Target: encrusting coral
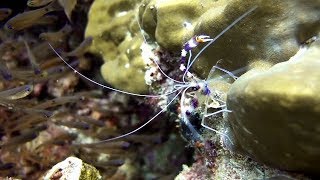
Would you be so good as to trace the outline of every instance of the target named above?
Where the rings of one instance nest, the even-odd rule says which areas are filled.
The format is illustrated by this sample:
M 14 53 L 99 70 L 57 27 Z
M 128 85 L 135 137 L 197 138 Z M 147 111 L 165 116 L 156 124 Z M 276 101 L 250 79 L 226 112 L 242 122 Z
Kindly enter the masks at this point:
M 144 61 L 141 56 L 140 47 L 143 41 L 137 23 L 137 16 L 140 0 L 114 0 L 108 1 L 100 0 L 96 0 L 91 7 L 89 14 L 88 26 L 87 24 L 85 35 L 93 37 L 94 41 L 90 49 L 91 52 L 101 55 L 104 61 L 104 64 L 101 68 L 101 72 L 104 79 L 113 86 L 120 89 L 132 92 L 147 92 L 147 87 L 144 81 L 145 65 Z
M 227 104 L 232 113 L 228 115 L 228 121 L 230 122 L 235 143 L 240 146 L 240 151 L 261 162 L 283 169 L 294 171 L 300 171 L 315 174 L 319 173 L 319 167 L 317 163 L 320 157 L 320 153 L 319 130 L 316 128 L 319 126 L 320 112 L 319 106 L 320 102 L 320 97 L 318 91 L 320 87 L 319 80 L 320 74 L 318 69 L 320 68 L 320 41 L 311 43 L 311 47 L 304 47 L 299 50 L 295 56 L 291 57 L 288 61 L 277 64 L 269 68 L 256 68 L 247 72 L 238 79 L 232 84 L 228 94 Z
M 138 19 L 144 31 L 163 48 L 172 53 L 178 54 L 183 44 L 194 35 L 206 34 L 213 37 L 221 31 L 236 18 L 247 9 L 254 6 L 259 7 L 249 18 L 226 33 L 204 52 L 194 66 L 200 76 L 205 77 L 211 68 L 218 60 L 222 59 L 221 65 L 230 70 L 243 67 L 257 60 L 263 60 L 274 64 L 285 60 L 294 55 L 299 48 L 299 44 L 313 36 L 319 30 L 318 19 L 319 21 L 318 9 L 316 1 L 310 1 L 306 4 L 301 5 L 302 1 L 265 1 L 261 0 L 249 1 L 228 1 L 192 0 L 162 1 L 158 0 L 132 1 L 125 0 L 108 2 L 100 0 L 94 2 L 89 15 L 89 21 L 86 31 L 86 36 L 93 36 L 95 41 L 90 51 L 101 55 L 105 62 L 101 69 L 104 79 L 115 87 L 134 92 L 142 92 L 147 89 L 143 81 L 144 63 L 139 53 L 139 49 L 142 42 L 141 33 L 137 27 Z M 118 68 L 121 73 L 115 73 L 114 68 Z M 102 21 L 109 21 L 109 23 L 102 23 Z
M 183 44 L 193 36 L 202 34 L 214 37 L 238 17 L 248 9 L 257 6 L 255 12 L 236 26 L 231 29 L 221 37 L 200 56 L 194 67 L 200 76 L 205 77 L 213 66 L 221 59 L 221 65 L 229 70 L 234 70 L 246 66 L 255 61 L 262 60 L 274 63 L 285 61 L 295 54 L 299 48 L 299 44 L 314 36 L 319 30 L 319 4 L 316 0 L 308 1 L 308 4 L 304 1 L 276 0 L 278 1 L 256 0 L 221 0 L 217 1 L 205 0 L 178 0 L 172 1 L 150 0 L 146 0 L 142 2 L 140 10 L 141 25 L 146 32 L 163 48 L 169 51 L 179 53 Z
M 318 35 L 320 28 L 319 4 L 315 1 L 306 2 L 302 1 L 265 1 L 261 0 L 251 1 L 215 1 L 179 0 L 173 1 L 145 0 L 140 3 L 134 1 L 124 9 L 120 9 L 120 4 L 128 1 L 120 1 L 104 4 L 114 13 L 107 15 L 118 19 L 122 19 L 130 33 L 126 34 L 119 30 L 110 29 L 110 27 L 119 27 L 112 23 L 105 31 L 101 29 L 100 34 L 96 36 L 99 41 L 103 41 L 103 31 L 112 37 L 107 42 L 113 44 L 112 49 L 119 49 L 118 54 L 130 54 L 131 48 L 137 45 L 127 46 L 123 50 L 122 44 L 130 44 L 130 40 L 136 43 L 143 33 L 130 26 L 138 21 L 149 39 L 158 43 L 162 50 L 179 55 L 182 45 L 194 35 L 207 35 L 213 37 L 220 32 L 250 7 L 258 8 L 247 18 L 224 34 L 212 45 L 203 52 L 196 62 L 194 68 L 199 76 L 206 77 L 212 66 L 217 64 L 225 69 L 232 70 L 244 67 L 248 69 L 256 67 L 267 69 L 277 63 L 286 61 L 297 53 L 301 46 L 314 37 Z M 240 143 L 239 147 L 244 146 L 245 152 L 255 159 L 281 169 L 300 171 L 308 173 L 313 173 L 318 170 L 313 169 L 315 165 L 306 166 L 293 160 L 289 162 L 281 159 L 279 155 L 271 158 L 274 153 L 263 149 L 264 143 L 260 144 L 259 138 L 268 138 L 267 134 L 274 131 L 274 135 L 285 133 L 284 127 L 293 125 L 288 122 L 278 126 L 274 123 L 259 133 L 250 135 L 251 139 L 246 137 L 250 134 L 246 134 L 245 129 L 241 127 L 250 122 L 257 123 L 262 121 L 257 118 L 263 114 L 261 110 L 252 115 L 253 111 L 258 108 L 254 103 L 256 96 L 266 100 L 260 103 L 264 113 L 275 112 L 274 117 L 283 114 L 282 120 L 292 117 L 317 117 L 315 108 L 318 101 L 313 98 L 317 95 L 306 90 L 302 91 L 295 91 L 299 86 L 303 87 L 303 83 L 293 81 L 281 81 L 286 75 L 276 78 L 272 68 L 264 74 L 270 80 L 270 84 L 259 80 L 255 84 L 258 95 L 250 96 L 237 91 L 237 84 L 244 81 L 249 84 L 254 83 L 255 73 L 243 76 L 232 85 L 230 92 L 228 87 L 223 90 L 224 96 L 228 96 L 227 108 L 235 112 L 228 114 L 228 120 L 231 125 L 230 137 L 235 136 Z M 296 102 L 295 97 L 305 97 L 302 92 L 307 91 L 310 98 L 303 98 L 294 107 L 301 109 L 295 113 L 300 112 L 303 108 L 297 105 L 309 104 L 312 100 L 312 105 L 304 106 L 310 113 L 296 116 L 290 111 L 284 114 L 273 105 L 280 104 L 273 101 L 268 101 L 268 95 L 278 101 L 278 96 L 273 96 L 269 93 L 268 88 L 275 90 L 279 88 L 279 99 L 284 98 L 288 101 Z M 297 145 L 295 139 L 308 139 L 308 142 L 312 142 L 312 137 L 297 134 L 297 138 L 283 138 L 289 140 L 288 151 L 282 149 L 272 148 L 269 143 L 268 148 L 288 156 L 284 159 L 290 159 L 295 145 Z M 113 52 L 92 47 L 93 53 L 99 49 L 105 58 L 109 53 L 108 61 L 117 61 Z M 104 64 L 110 69 L 102 68 L 101 72 L 107 75 L 115 68 L 112 64 L 123 66 L 123 61 Z M 312 71 L 311 76 L 298 76 L 313 86 L 317 84 L 311 80 L 317 80 L 316 71 Z M 108 82 L 120 88 L 129 90 L 132 86 L 125 83 L 119 84 L 113 84 L 114 80 L 105 78 Z M 248 102 L 245 112 L 241 113 L 243 104 L 239 103 L 239 98 L 244 102 Z M 172 62 L 173 57 L 161 59 L 163 64 Z M 303 144 L 303 148 L 311 150 L 316 146 Z M 250 125 L 250 132 L 254 132 L 260 129 Z M 305 126 L 291 127 L 299 129 L 304 132 L 300 127 L 309 127 L 307 122 Z M 122 77 L 125 82 L 130 79 L 128 75 Z M 269 122 L 271 117 L 265 115 L 265 122 Z M 314 154 L 310 160 L 319 158 Z M 223 87 L 210 87 L 215 90 Z M 121 37 L 121 44 L 116 37 Z M 250 118 L 239 117 L 242 113 L 246 117 Z M 293 71 L 295 67 L 287 66 Z M 296 93 L 291 96 L 293 89 Z M 281 67 L 280 63 L 274 67 Z M 299 64 L 294 66 L 305 67 Z M 296 77 L 290 74 L 291 79 Z M 293 86 L 287 86 L 289 82 Z M 250 72 L 260 71 L 257 69 Z M 311 120 L 310 125 L 315 123 Z M 253 149 L 258 153 L 256 156 Z M 244 121 L 243 124 L 236 124 Z M 278 143 L 286 144 L 282 141 Z M 120 32 L 121 36 L 116 33 Z M 300 156 L 302 160 L 304 156 Z

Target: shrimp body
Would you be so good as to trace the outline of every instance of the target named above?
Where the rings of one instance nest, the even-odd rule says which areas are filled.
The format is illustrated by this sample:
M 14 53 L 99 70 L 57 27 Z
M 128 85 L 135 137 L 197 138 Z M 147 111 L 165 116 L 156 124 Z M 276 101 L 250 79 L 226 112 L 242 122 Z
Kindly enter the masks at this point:
M 181 52 L 180 63 L 180 70 L 184 72 L 182 77 L 182 81 L 172 78 L 163 71 L 158 63 L 160 62 L 153 58 L 149 58 L 153 63 L 148 64 L 154 64 L 156 68 L 152 74 L 158 73 L 156 69 L 173 84 L 173 90 L 157 95 L 139 94 L 128 92 L 110 87 L 97 82 L 89 78 L 78 71 L 65 60 L 66 56 L 59 54 L 49 42 L 49 44 L 52 49 L 61 60 L 71 69 L 77 74 L 86 80 L 101 87 L 117 92 L 134 96 L 154 98 L 163 98 L 173 94 L 174 96 L 162 109 L 146 122 L 139 127 L 127 133 L 111 138 L 100 141 L 93 144 L 98 144 L 117 140 L 125 137 L 137 132 L 151 122 L 168 108 L 176 99 L 180 97 L 180 110 L 181 124 L 188 128 L 194 142 L 201 141 L 204 139 L 190 122 L 190 115 L 198 109 L 199 103 L 196 93 L 200 93 L 206 97 L 206 99 L 210 99 L 219 102 L 220 106 L 212 107 L 217 110 L 212 113 L 206 113 L 208 105 L 207 100 L 205 106 L 206 106 L 205 111 L 201 113 L 203 118 L 201 122 L 202 127 L 209 129 L 223 136 L 227 136 L 225 134 L 210 127 L 206 124 L 204 119 L 222 112 L 231 112 L 226 109 L 226 103 L 218 98 L 214 97 L 215 94 L 213 89 L 208 86 L 208 80 L 201 80 L 197 78 L 191 73 L 189 71 L 193 63 L 206 48 L 237 23 L 253 11 L 256 7 L 255 6 L 238 18 L 214 38 L 210 38 L 210 36 L 202 35 L 194 36 L 183 45 Z M 192 49 L 196 48 L 201 43 L 205 43 L 208 42 L 199 52 L 195 57 L 192 57 Z M 214 65 L 213 70 L 217 69 L 236 79 L 236 76 L 231 72 Z M 188 61 L 186 63 L 186 57 L 189 53 Z M 138 21 L 139 28 L 143 31 L 139 23 Z M 145 44 L 147 43 L 144 36 Z
M 189 57 L 192 57 L 191 50 L 195 48 L 201 43 L 212 41 L 212 39 L 210 39 L 210 36 L 204 35 L 197 35 L 199 36 L 194 36 L 183 45 L 183 49 L 181 51 L 181 56 L 180 61 L 181 65 L 180 66 L 180 70 L 183 71 L 186 69 L 184 63 L 185 65 L 186 59 L 186 58 L 189 52 Z M 188 60 L 188 64 L 189 66 L 189 61 L 191 60 Z

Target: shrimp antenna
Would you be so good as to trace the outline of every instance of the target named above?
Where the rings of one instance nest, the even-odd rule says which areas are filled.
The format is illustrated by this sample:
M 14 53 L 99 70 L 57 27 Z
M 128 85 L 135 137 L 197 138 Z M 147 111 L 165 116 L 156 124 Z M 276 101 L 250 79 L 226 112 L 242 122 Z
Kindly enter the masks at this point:
M 150 119 L 142 125 L 139 127 L 129 132 L 112 138 L 103 140 L 95 143 L 91 143 L 94 144 L 99 144 L 112 141 L 120 139 L 133 134 L 140 130 L 151 122 L 158 116 L 162 113 L 166 111 L 166 110 L 173 101 L 179 96 L 182 91 L 183 90 L 180 90 L 165 107 Z
M 121 90 L 104 85 L 96 81 L 95 81 L 84 75 L 78 71 L 73 67 L 55 50 L 52 45 L 48 42 L 48 43 L 50 47 L 59 58 L 71 69 L 77 74 L 86 80 L 103 88 L 111 90 L 117 92 L 129 95 L 142 97 L 146 97 L 157 98 L 169 95 L 174 93 L 178 91 L 179 91 L 179 89 L 175 90 L 174 91 L 159 95 L 155 95 L 141 94 L 133 93 Z
M 155 59 L 151 58 L 150 58 L 157 66 L 160 72 L 167 78 L 177 83 L 183 84 L 186 82 L 179 81 L 172 78 L 164 72 L 160 66 L 156 61 Z M 148 44 L 146 38 L 143 33 L 144 33 L 144 30 L 143 30 L 138 18 L 139 17 L 135 17 L 137 18 L 137 23 L 141 34 L 143 38 L 145 44 Z
M 258 7 L 256 6 L 252 8 L 239 17 L 235 20 L 222 31 L 216 36 L 207 44 L 205 45 L 193 59 L 192 61 L 187 67 L 184 73 L 183 77 L 185 77 L 187 73 L 193 64 L 202 53 L 207 48 L 219 38 L 234 26 L 240 21 L 246 17 L 251 13 Z

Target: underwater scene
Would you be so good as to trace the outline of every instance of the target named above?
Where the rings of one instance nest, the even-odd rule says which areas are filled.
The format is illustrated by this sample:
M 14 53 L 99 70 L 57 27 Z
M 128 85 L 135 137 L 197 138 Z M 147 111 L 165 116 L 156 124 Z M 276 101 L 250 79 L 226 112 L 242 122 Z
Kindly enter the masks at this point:
M 97 0 L 0 0 L 0 180 L 204 180 L 303 180 L 320 179 L 320 0 Z

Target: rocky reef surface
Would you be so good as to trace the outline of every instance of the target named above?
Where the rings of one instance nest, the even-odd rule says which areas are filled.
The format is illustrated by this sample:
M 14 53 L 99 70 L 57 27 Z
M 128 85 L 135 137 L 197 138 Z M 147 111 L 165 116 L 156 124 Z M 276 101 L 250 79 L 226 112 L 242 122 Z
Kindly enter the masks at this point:
M 154 73 L 149 74 L 150 67 L 148 60 L 155 59 L 163 70 L 171 77 L 178 79 L 182 77 L 179 67 L 180 54 L 183 46 L 189 39 L 196 35 L 208 35 L 213 38 L 222 31 L 236 19 L 251 8 L 256 7 L 254 11 L 221 36 L 199 56 L 196 56 L 196 61 L 193 67 L 193 75 L 202 78 L 207 78 L 212 66 L 217 65 L 227 70 L 232 71 L 245 67 L 249 72 L 242 75 L 233 83 L 212 83 L 211 89 L 221 92 L 222 99 L 226 101 L 227 109 L 233 112 L 217 117 L 213 117 L 210 121 L 220 121 L 211 123 L 216 129 L 227 134 L 232 139 L 232 143 L 210 131 L 206 129 L 199 130 L 205 138 L 201 146 L 200 157 L 191 168 L 186 168 L 177 179 L 208 178 L 236 179 L 265 178 L 307 178 L 291 173 L 287 173 L 281 170 L 311 174 L 317 174 L 318 167 L 315 163 L 319 160 L 318 134 L 317 125 L 319 100 L 316 91 L 319 78 L 317 58 L 319 54 L 314 54 L 318 45 L 312 41 L 318 39 L 320 28 L 319 3 L 315 0 L 307 1 L 273 1 L 257 0 L 253 1 L 225 0 L 221 1 L 199 0 L 142 0 L 132 1 L 128 0 L 108 1 L 96 0 L 90 12 L 86 36 L 93 36 L 95 42 L 90 51 L 101 55 L 105 62 L 101 69 L 104 79 L 115 87 L 133 92 L 144 92 L 146 88 L 143 78 Z M 169 91 L 170 84 L 165 76 L 152 79 L 151 88 L 157 92 L 163 93 Z M 144 51 L 151 51 L 155 56 L 144 56 Z M 200 45 L 193 53 L 197 53 L 204 46 Z M 121 73 L 114 74 L 114 68 L 119 69 Z M 203 167 L 211 163 L 211 170 Z M 106 24 L 100 23 L 106 19 L 110 21 Z M 214 146 L 206 146 L 209 142 L 213 142 Z M 209 78 L 220 76 L 216 74 Z M 270 167 L 265 166 L 258 163 L 266 164 Z M 306 50 L 304 55 L 299 54 Z M 232 153 L 243 154 L 238 156 Z M 203 114 L 200 109 L 199 115 Z
M 138 49 L 143 41 L 136 22 L 139 21 L 143 30 L 151 40 L 156 42 L 164 49 L 177 55 L 181 52 L 181 46 L 193 36 L 204 34 L 213 37 L 219 33 L 235 19 L 249 9 L 256 6 L 256 11 L 221 37 L 200 56 L 194 67 L 198 75 L 206 77 L 212 66 L 216 64 L 218 60 L 222 59 L 221 65 L 229 70 L 240 68 L 258 60 L 263 60 L 273 64 L 287 60 L 298 51 L 299 45 L 316 34 L 319 30 L 319 6 L 316 0 L 312 0 L 307 3 L 303 1 L 265 1 L 261 0 L 245 1 L 227 0 L 223 1 L 199 0 L 180 0 L 172 1 L 150 0 L 139 1 L 121 0 L 106 1 L 96 0 L 92 7 L 86 32 L 86 36 L 94 36 L 95 42 L 90 51 L 102 54 L 105 64 L 101 69 L 104 79 L 116 87 L 137 92 L 147 90 L 143 81 L 144 64 Z M 122 72 L 114 73 L 115 66 Z M 107 21 L 109 23 L 101 23 Z
M 87 15 L 92 1 L 84 0 L 36 0 L 20 1 L 5 0 L 0 2 L 0 35 L 0 175 L 0 179 L 42 179 L 49 169 L 59 162 L 64 161 L 68 156 L 76 157 L 93 166 L 99 171 L 102 179 L 140 179 L 164 177 L 174 177 L 181 168 L 181 164 L 190 162 L 189 158 L 190 150 L 184 148 L 186 144 L 178 134 L 175 127 L 175 123 L 166 116 L 159 116 L 155 122 L 142 132 L 113 142 L 101 143 L 101 141 L 125 133 L 141 124 L 150 118 L 156 108 L 149 106 L 157 104 L 151 100 L 147 101 L 122 94 L 100 89 L 79 76 L 79 72 L 99 82 L 100 74 L 99 69 L 101 62 L 99 58 L 93 54 L 87 53 L 87 49 L 93 43 L 91 37 L 84 38 L 84 33 L 87 22 Z M 49 179 L 59 179 L 66 172 L 57 167 Z M 60 58 L 64 59 L 70 65 L 69 69 Z M 91 179 L 95 179 L 99 176 L 92 176 Z
M 61 162 L 60 162 L 52 167 L 43 178 L 45 180 L 58 179 L 62 179 L 87 180 L 98 180 L 102 179 L 102 178 L 98 170 L 94 167 L 88 164 L 84 163 L 81 159 L 74 157 L 68 157 L 68 158 Z
M 93 37 L 94 41 L 90 49 L 91 52 L 101 55 L 104 61 L 104 63 L 101 69 L 101 73 L 104 79 L 114 87 L 132 92 L 147 92 L 147 87 L 144 80 L 145 64 L 140 52 L 140 47 L 143 41 L 142 37 L 137 24 L 137 20 L 138 8 L 140 4 L 140 0 L 110 0 L 112 1 L 97 0 L 92 4 L 88 17 L 89 19 L 85 34 L 87 36 Z
M 89 167 L 85 162 L 95 167 L 90 168 L 95 174 L 94 179 L 123 179 L 308 179 L 319 176 L 319 130 L 318 126 L 320 101 L 317 91 L 319 84 L 319 56 L 320 6 L 317 0 L 302 1 L 232 0 L 78 0 L 29 0 L 10 5 L 12 1 L 4 3 L 5 8 L 0 10 L 0 79 L 0 177 L 10 179 L 37 179 L 49 173 L 48 178 L 60 178 L 68 167 L 54 166 L 53 173 L 47 171 L 56 164 L 71 156 L 80 158 L 71 160 L 80 167 Z M 220 36 L 199 55 L 195 55 L 207 44 L 200 44 L 192 50 L 195 63 L 183 82 L 183 70 L 180 59 L 181 51 L 186 42 L 198 35 L 209 35 L 212 39 L 248 10 L 254 10 Z M 160 97 L 142 98 L 99 89 L 86 79 L 81 79 L 78 70 L 93 80 L 100 79 L 99 67 L 103 79 L 113 87 L 133 93 L 167 94 Z M 156 113 L 154 121 L 137 133 L 109 143 L 101 141 L 118 136 L 151 121 Z M 200 87 L 189 85 L 203 80 L 208 84 L 207 94 L 195 93 Z M 62 56 L 74 68 L 71 72 L 61 60 Z M 180 96 L 171 91 L 185 90 Z M 200 125 L 204 119 L 206 127 Z M 214 114 L 220 110 L 224 113 Z M 185 127 L 187 120 L 191 122 Z

